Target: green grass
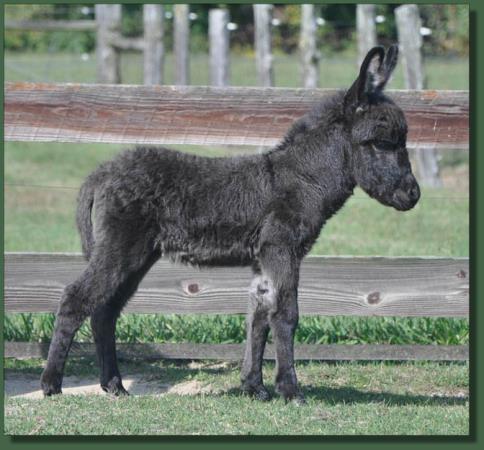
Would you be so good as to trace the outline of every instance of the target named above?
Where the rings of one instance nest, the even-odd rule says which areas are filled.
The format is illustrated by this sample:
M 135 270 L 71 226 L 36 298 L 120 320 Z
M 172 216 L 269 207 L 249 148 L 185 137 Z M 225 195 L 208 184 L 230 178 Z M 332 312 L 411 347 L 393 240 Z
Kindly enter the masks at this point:
M 87 61 L 83 61 L 79 55 L 69 54 L 40 54 L 7 52 L 5 56 L 5 81 L 85 82 L 94 83 L 96 79 L 95 55 L 91 55 Z M 426 62 L 427 84 L 429 89 L 468 89 L 468 59 L 450 59 L 428 58 Z M 357 76 L 356 57 L 346 55 L 341 57 L 323 57 L 320 66 L 320 86 L 327 88 L 347 88 Z M 299 60 L 297 55 L 274 54 L 274 63 L 275 85 L 279 87 L 301 87 L 301 80 Z M 254 55 L 232 55 L 230 62 L 230 84 L 240 86 L 256 86 L 257 82 Z M 122 82 L 128 84 L 142 84 L 142 54 L 124 53 L 121 59 Z M 209 85 L 209 75 L 208 54 L 192 54 L 190 62 L 191 66 L 191 85 Z M 172 84 L 174 80 L 174 66 L 173 56 L 170 52 L 165 59 L 165 84 Z M 399 64 L 394 74 L 390 87 L 394 89 L 404 89 L 403 65 Z
M 100 162 L 110 158 L 119 151 L 119 146 L 110 145 L 23 143 L 5 143 L 5 251 L 81 251 L 74 222 L 76 191 L 83 180 Z M 462 188 L 424 189 L 421 201 L 412 211 L 404 213 L 380 205 L 359 189 L 339 213 L 329 221 L 313 249 L 312 254 L 342 255 L 427 256 L 468 256 L 468 215 L 469 205 L 467 186 L 464 182 Z M 175 146 L 184 150 L 214 156 L 226 154 L 229 150 L 216 146 L 207 151 L 202 147 L 192 146 Z
M 303 407 L 285 403 L 278 397 L 265 404 L 240 395 L 239 387 L 239 368 L 237 364 L 188 363 L 159 362 L 155 363 L 123 363 L 120 368 L 125 375 L 143 373 L 149 382 L 172 385 L 192 381 L 202 387 L 206 393 L 184 396 L 173 394 L 133 396 L 116 400 L 106 396 L 84 396 L 66 395 L 40 400 L 11 397 L 5 397 L 5 434 L 175 434 L 326 435 L 468 435 L 468 364 L 410 363 L 395 364 L 375 363 L 298 363 L 297 368 L 299 379 L 307 400 L 307 405 Z M 41 361 L 18 362 L 6 360 L 6 379 L 35 374 L 39 376 L 41 369 Z M 71 360 L 68 364 L 65 374 L 80 377 L 94 377 L 97 371 L 93 360 Z M 273 392 L 274 364 L 265 363 L 264 376 L 268 389 Z

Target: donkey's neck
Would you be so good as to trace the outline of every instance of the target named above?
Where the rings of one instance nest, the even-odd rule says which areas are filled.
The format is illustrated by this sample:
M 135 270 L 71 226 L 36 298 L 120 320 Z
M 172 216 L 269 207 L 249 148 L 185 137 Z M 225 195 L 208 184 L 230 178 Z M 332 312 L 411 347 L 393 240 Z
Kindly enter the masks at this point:
M 294 124 L 285 137 L 283 141 L 270 155 L 278 165 L 278 171 L 281 175 L 279 180 L 283 187 L 289 190 L 297 189 L 313 210 L 316 205 L 318 209 L 317 213 L 322 220 L 321 225 L 338 210 L 351 195 L 356 184 L 351 166 L 351 147 L 342 112 L 343 92 L 323 102 Z

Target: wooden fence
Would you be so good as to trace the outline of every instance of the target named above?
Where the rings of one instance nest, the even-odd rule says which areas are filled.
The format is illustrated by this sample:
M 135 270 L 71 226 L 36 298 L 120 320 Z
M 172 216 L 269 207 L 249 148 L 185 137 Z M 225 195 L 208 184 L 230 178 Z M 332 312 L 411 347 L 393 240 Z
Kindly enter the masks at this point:
M 205 144 L 276 145 L 292 123 L 325 97 L 335 93 L 333 89 L 300 89 L 233 87 L 96 85 L 30 83 L 5 83 L 5 139 L 20 141 L 132 143 L 143 144 Z M 428 91 L 395 90 L 387 92 L 404 110 L 409 126 L 408 147 L 431 148 L 468 148 L 469 132 L 469 91 Z
M 236 88 L 196 87 L 5 83 L 5 139 L 20 141 L 149 143 L 160 144 L 179 143 L 273 145 L 280 139 L 290 124 L 320 99 L 334 91 L 319 89 Z M 311 257 L 305 261 L 301 271 L 300 310 L 302 315 L 421 316 L 468 317 L 469 268 L 467 259 L 417 258 L 333 258 Z M 180 267 L 161 260 L 149 273 L 125 311 L 143 313 L 245 313 L 250 274 L 247 270 L 228 268 L 199 271 L 189 267 Z M 85 264 L 79 255 L 47 254 L 5 254 L 5 312 L 52 312 L 56 309 L 63 287 L 80 273 Z M 390 91 L 390 95 L 404 108 L 410 125 L 410 141 L 421 148 L 432 147 L 468 148 L 468 91 Z M 463 360 L 468 359 L 468 346 L 333 346 L 308 345 L 297 347 L 296 358 L 303 359 L 410 359 Z M 133 345 L 120 345 L 120 354 L 130 358 L 137 354 L 145 357 L 241 359 L 242 345 L 157 344 Z M 11 343 L 6 344 L 5 357 L 45 357 L 47 344 Z M 92 346 L 74 346 L 77 354 L 92 353 Z M 264 357 L 273 358 L 273 349 L 270 345 Z
M 349 316 L 468 317 L 469 268 L 467 259 L 430 258 L 374 258 L 308 257 L 304 262 L 301 270 L 299 305 L 301 315 Z M 251 277 L 250 269 L 222 268 L 203 270 L 178 265 L 162 260 L 155 265 L 142 282 L 138 291 L 124 310 L 128 313 L 202 314 L 245 314 L 247 307 L 247 290 Z M 78 276 L 86 265 L 81 255 L 65 254 L 6 253 L 5 258 L 5 312 L 10 313 L 35 312 L 55 312 L 64 286 Z M 334 345 L 330 346 L 304 345 L 297 348 L 297 359 L 467 359 L 467 346 L 422 346 L 374 345 L 354 346 Z M 208 358 L 238 359 L 243 353 L 242 345 L 151 344 L 146 347 L 126 344 L 120 347 L 125 356 L 203 359 Z M 47 344 L 27 343 L 7 343 L 5 357 L 44 357 L 48 348 Z M 75 352 L 80 355 L 91 353 L 94 347 L 77 346 Z M 273 358 L 273 348 L 269 347 L 265 357 Z

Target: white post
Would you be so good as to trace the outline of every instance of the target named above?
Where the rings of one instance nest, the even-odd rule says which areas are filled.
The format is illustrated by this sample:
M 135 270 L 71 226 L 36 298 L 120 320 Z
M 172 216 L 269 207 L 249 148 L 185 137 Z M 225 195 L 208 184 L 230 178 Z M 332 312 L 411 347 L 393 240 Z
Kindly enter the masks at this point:
M 116 84 L 121 82 L 120 69 L 120 58 L 119 51 L 114 47 L 113 42 L 115 36 L 119 34 L 121 30 L 121 20 L 122 10 L 120 4 L 95 4 L 95 18 L 97 25 L 96 48 L 97 70 L 97 81 L 100 83 Z
M 318 87 L 319 81 L 319 67 L 320 53 L 317 48 L 316 34 L 317 28 L 315 13 L 315 4 L 303 4 L 301 7 L 301 29 L 299 45 L 302 63 L 302 76 L 303 86 L 306 88 L 314 88 Z
M 189 4 L 176 4 L 174 7 L 174 43 L 175 65 L 175 84 L 180 85 L 187 85 L 190 83 L 189 74 L 189 43 L 190 35 L 189 12 Z
M 211 9 L 209 12 L 209 29 L 210 63 L 210 77 L 211 85 L 216 86 L 225 86 L 229 84 L 229 32 L 228 28 L 229 18 L 229 12 L 225 9 Z
M 164 54 L 163 37 L 163 28 L 164 10 L 162 5 L 156 4 L 144 4 L 143 9 L 144 37 L 144 84 L 148 85 L 163 84 L 163 79 Z
M 359 66 L 370 49 L 376 45 L 377 41 L 376 33 L 375 14 L 376 6 L 371 4 L 358 4 L 356 10 L 358 50 L 358 66 Z
M 407 89 L 416 89 L 420 90 L 425 88 L 425 79 L 422 54 L 422 39 L 420 31 L 422 25 L 420 16 L 418 6 L 413 3 L 408 5 L 403 5 L 395 9 L 395 13 L 401 57 L 404 70 L 404 74 L 405 84 Z M 427 149 L 416 149 L 415 154 L 418 172 L 423 185 L 430 187 L 440 187 L 442 184 L 440 177 L 436 151 L 432 148 Z
M 271 32 L 272 24 L 271 25 L 273 5 L 268 4 L 253 4 L 255 33 L 254 41 L 256 57 L 256 66 L 258 85 L 263 86 L 273 86 L 274 81 Z

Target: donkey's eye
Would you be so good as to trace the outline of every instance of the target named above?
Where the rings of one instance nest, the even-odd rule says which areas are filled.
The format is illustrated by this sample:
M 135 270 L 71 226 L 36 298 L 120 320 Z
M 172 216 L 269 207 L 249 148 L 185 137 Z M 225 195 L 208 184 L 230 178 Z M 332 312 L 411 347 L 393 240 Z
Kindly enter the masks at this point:
M 383 141 L 373 141 L 371 145 L 375 151 L 381 150 L 384 151 L 389 151 L 393 150 L 397 147 L 396 146 L 393 142 L 389 141 L 381 140 Z

